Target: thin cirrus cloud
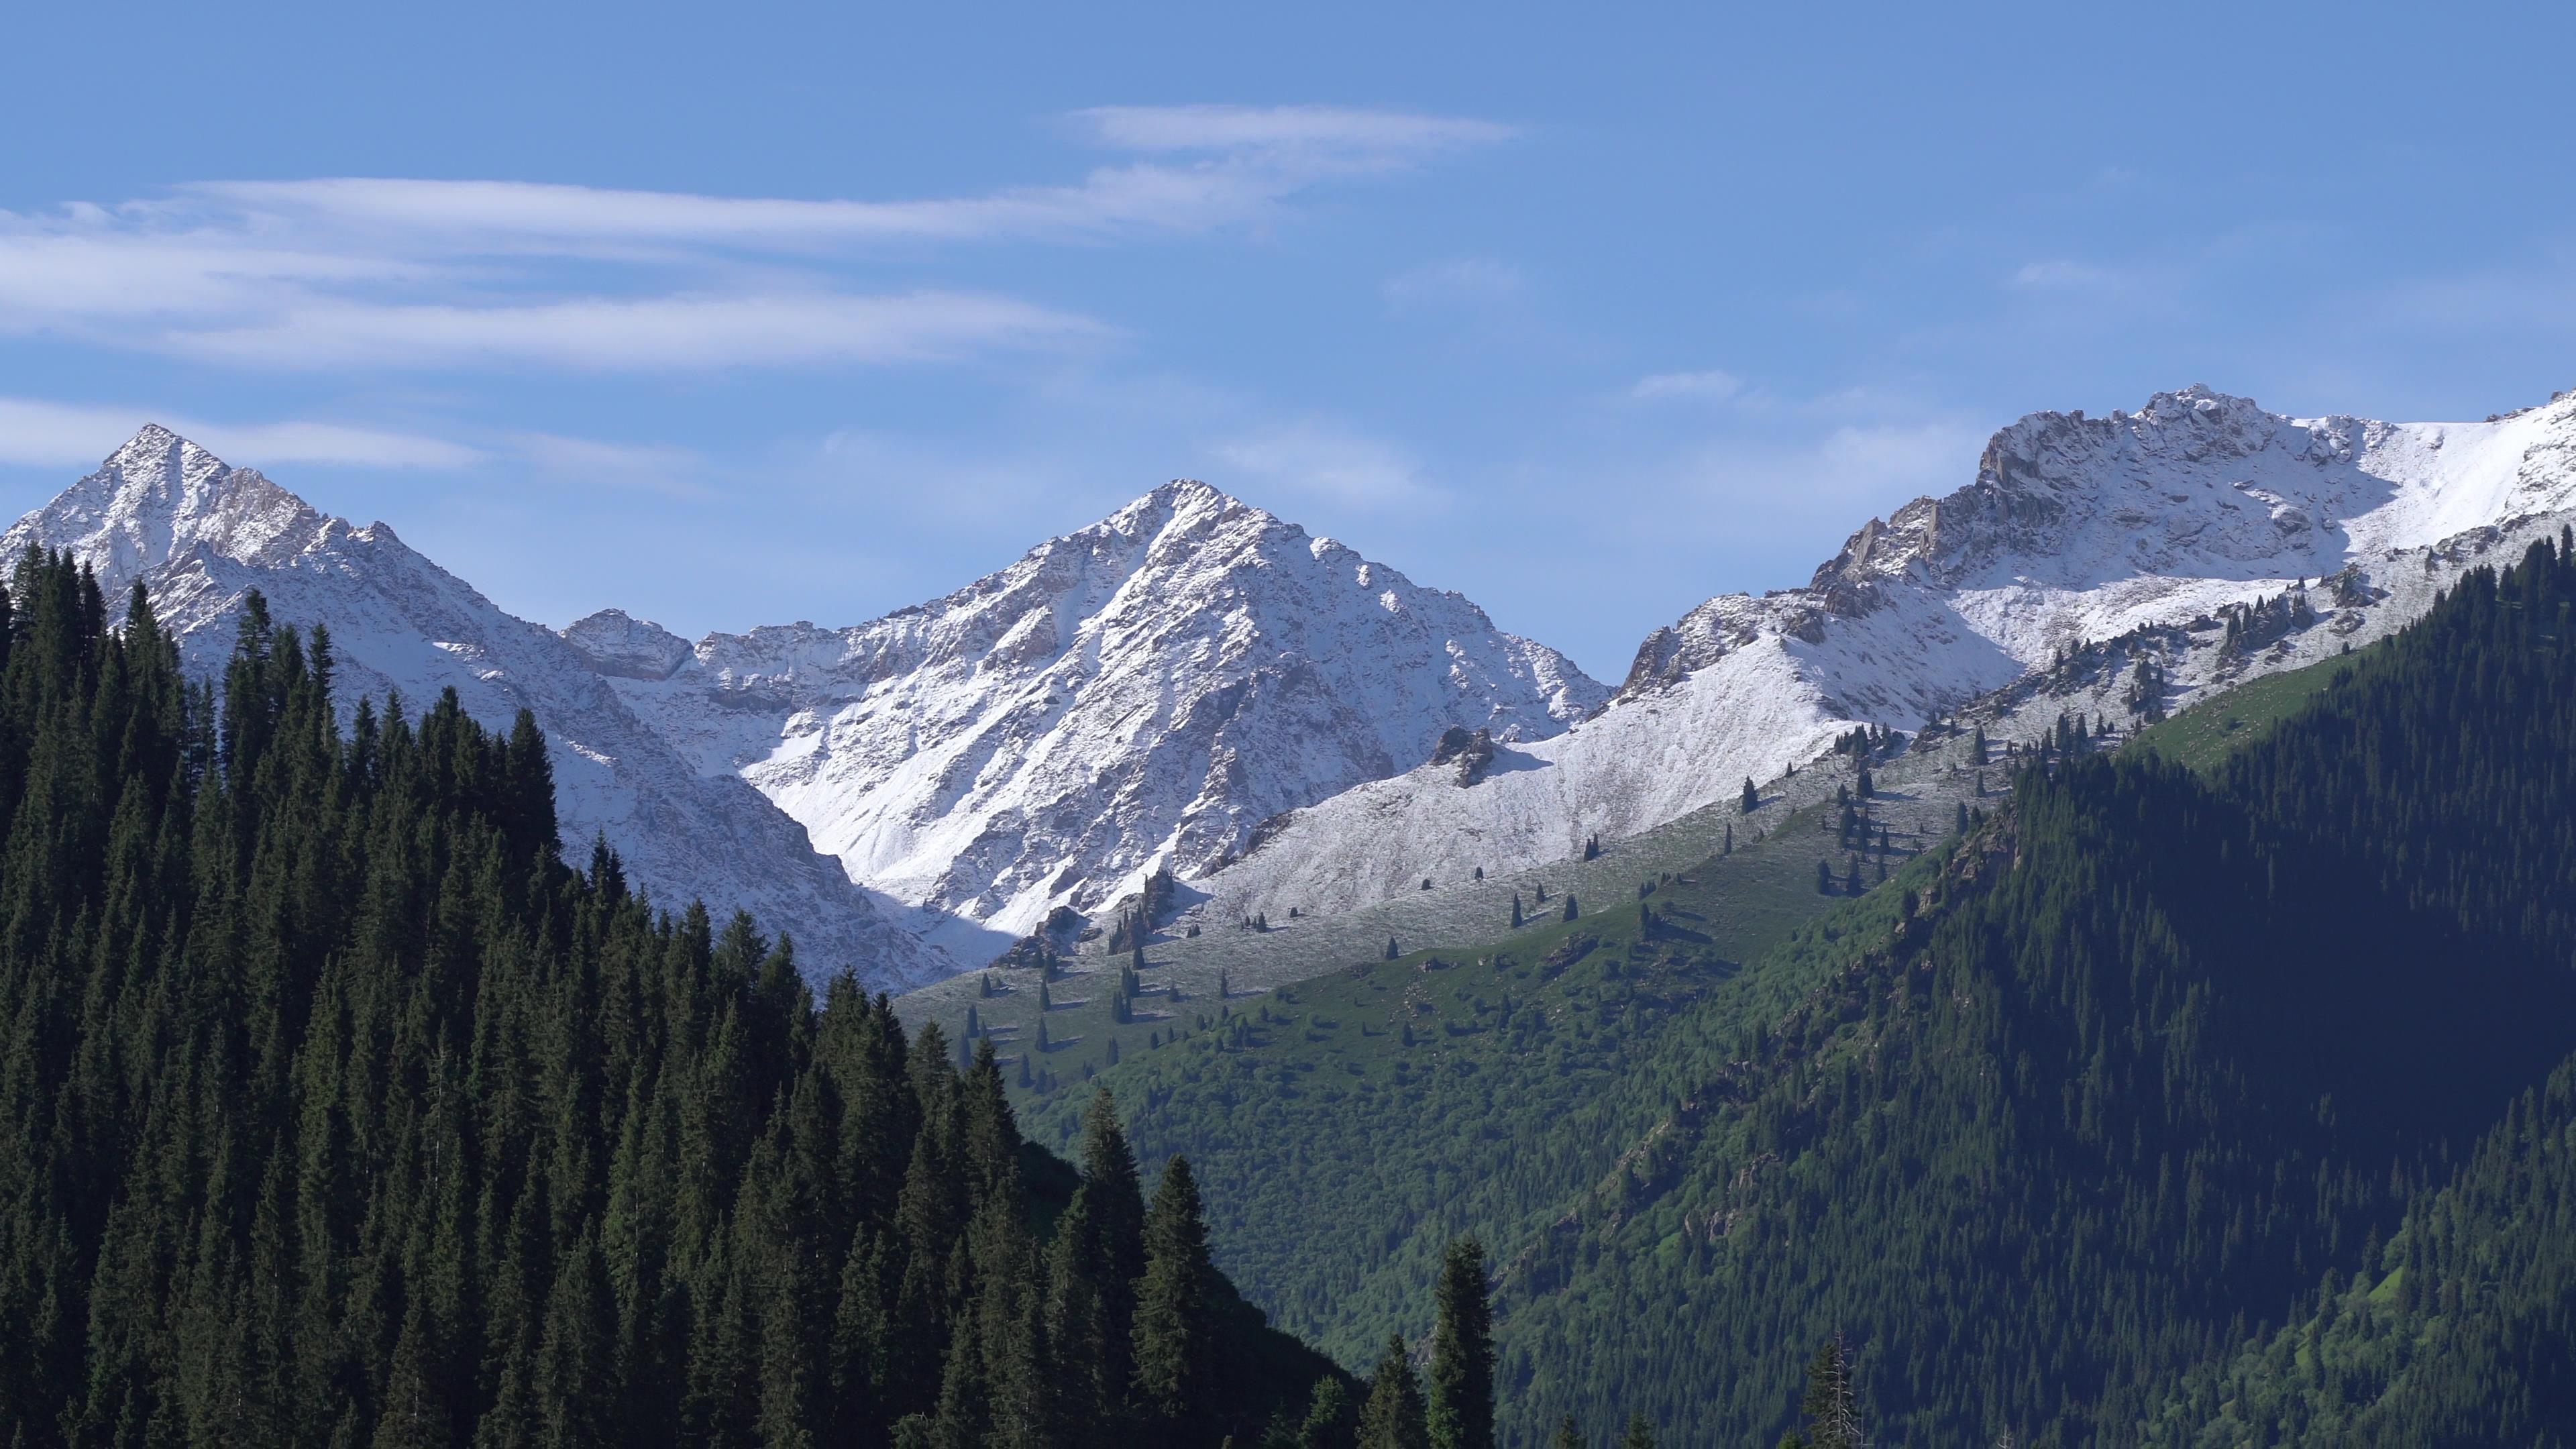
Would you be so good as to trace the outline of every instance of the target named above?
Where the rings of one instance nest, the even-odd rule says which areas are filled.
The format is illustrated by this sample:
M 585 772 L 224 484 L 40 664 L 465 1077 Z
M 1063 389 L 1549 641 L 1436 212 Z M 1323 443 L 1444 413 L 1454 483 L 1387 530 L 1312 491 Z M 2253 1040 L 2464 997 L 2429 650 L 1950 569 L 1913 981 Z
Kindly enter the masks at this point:
M 979 195 L 894 201 L 737 198 L 512 181 L 367 178 L 197 182 L 111 207 L 75 202 L 48 214 L 0 213 L 0 331 L 271 368 L 446 368 L 484 363 L 605 371 L 903 362 L 1094 345 L 1117 334 L 1113 325 L 1046 302 L 986 293 L 884 285 L 905 247 L 1017 241 L 1086 244 L 1203 233 L 1272 220 L 1301 193 L 1332 181 L 1384 175 L 1510 136 L 1509 127 L 1463 118 L 1329 107 L 1103 107 L 1062 118 L 1080 140 L 1126 155 L 1063 184 L 1010 187 Z
M 791 252 L 906 241 L 1091 240 L 1154 232 L 1189 233 L 1246 221 L 1322 180 L 1400 170 L 1458 150 L 1509 139 L 1513 129 L 1482 120 L 1346 108 L 1202 106 L 1093 108 L 1065 118 L 1079 138 L 1110 149 L 1186 161 L 1153 160 L 1096 168 L 1075 184 L 1009 187 L 981 196 L 894 201 L 735 198 L 530 182 L 373 178 L 201 182 L 180 186 L 170 200 L 137 204 L 144 211 L 179 217 L 210 206 L 279 226 L 321 224 L 397 233 L 411 244 L 497 252 L 593 246 L 712 246 Z
M 1393 275 L 1381 284 L 1381 296 L 1394 308 L 1452 305 L 1470 307 L 1504 302 L 1522 295 L 1527 282 L 1520 270 L 1508 263 L 1485 257 L 1462 257 L 1428 264 Z
M 810 295 L 590 297 L 527 305 L 380 304 L 316 300 L 236 327 L 170 330 L 158 339 L 159 349 L 202 359 L 275 368 L 406 367 L 500 363 L 599 371 L 665 371 L 746 366 L 951 360 L 981 351 L 1071 343 L 1108 336 L 1111 329 L 1084 317 L 993 295 L 927 292 L 890 296 Z
M 187 419 L 152 408 L 64 403 L 39 399 L 0 397 L 0 465 L 43 467 L 92 467 L 148 422 L 158 421 L 220 455 L 270 465 L 288 463 L 340 464 L 384 468 L 457 468 L 484 462 L 490 456 L 483 450 L 443 438 L 307 420 L 230 424 Z
M 496 464 L 512 467 L 533 483 L 650 492 L 693 501 L 714 496 L 708 460 L 694 450 L 668 445 L 637 445 L 525 431 L 468 442 L 422 434 L 307 419 L 244 423 L 201 420 L 147 406 L 70 403 L 0 395 L 0 466 L 58 469 L 93 468 L 150 421 L 158 423 L 233 463 L 267 468 L 295 464 L 434 470 L 464 469 Z
M 1642 378 L 1631 387 L 1630 396 L 1639 401 L 1689 400 L 1707 402 L 1724 402 L 1738 398 L 1746 392 L 1748 386 L 1742 378 L 1722 370 L 1652 374 Z
M 1369 509 L 1403 508 L 1436 501 L 1443 493 L 1424 479 L 1419 465 L 1399 447 L 1327 422 L 1311 419 L 1252 431 L 1219 443 L 1208 449 L 1214 459 L 1232 473 L 1354 507 Z

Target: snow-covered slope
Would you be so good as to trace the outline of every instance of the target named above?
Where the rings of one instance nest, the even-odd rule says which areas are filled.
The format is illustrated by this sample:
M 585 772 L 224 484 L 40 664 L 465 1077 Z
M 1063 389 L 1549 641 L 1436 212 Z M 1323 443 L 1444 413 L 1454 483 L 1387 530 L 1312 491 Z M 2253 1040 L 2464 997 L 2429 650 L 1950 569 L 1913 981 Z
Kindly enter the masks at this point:
M 1341 910 L 1470 873 L 1521 868 L 1577 854 L 1586 838 L 1620 839 L 1737 793 L 1746 777 L 1766 781 L 1863 720 L 1909 731 L 2052 664 L 2060 651 L 2155 624 L 2175 625 L 2156 646 L 2171 706 L 2214 684 L 2378 636 L 2420 613 L 2445 578 L 2531 533 L 2556 530 L 2576 506 L 2576 395 L 2481 424 L 2394 424 L 2344 417 L 2292 419 L 2199 387 L 2155 395 L 2138 413 L 2030 415 L 1993 436 L 1969 486 L 1869 522 L 1801 589 L 1714 598 L 1647 639 L 1613 705 L 1566 735 L 1503 750 L 1478 783 L 1462 786 L 1451 769 L 1425 769 L 1362 786 L 1265 828 L 1260 849 L 1194 885 L 1207 894 L 1195 915 L 1212 923 Z M 2254 654 L 2228 647 L 2209 615 L 2334 574 L 2335 586 L 2314 591 L 2313 623 Z M 2119 695 L 2113 679 L 2084 701 Z
M 918 924 L 960 955 L 989 954 L 1065 905 L 1088 912 L 1115 900 L 1154 868 L 1201 874 L 1240 853 L 1259 821 L 1420 764 L 1453 726 L 1517 742 L 1555 736 L 1609 693 L 1552 650 L 1501 632 L 1464 597 L 1431 589 L 1198 482 L 1177 481 L 947 597 L 851 628 L 828 629 L 802 623 L 686 642 L 615 610 L 588 617 L 565 632 L 635 710 L 709 775 L 739 774 L 802 823 L 860 882 L 925 908 Z
M 0 543 L 13 556 L 33 543 L 69 551 L 92 564 L 113 605 L 140 579 L 193 669 L 216 670 L 231 648 L 239 604 L 256 587 L 281 623 L 330 628 L 344 703 L 397 688 L 415 710 L 451 686 L 478 720 L 506 727 L 521 706 L 533 710 L 551 742 L 564 839 L 578 860 L 601 830 L 622 854 L 631 878 L 674 906 L 702 896 L 717 913 L 748 907 L 767 929 L 792 931 L 805 967 L 817 973 L 850 964 L 873 984 L 898 989 L 942 976 L 955 967 L 887 919 L 829 858 L 815 854 L 802 828 L 738 779 L 697 771 L 636 720 L 586 656 L 547 628 L 513 617 L 400 541 L 382 522 L 363 528 L 321 514 L 253 470 L 234 468 L 161 427 L 146 427 L 90 475 L 12 528 Z

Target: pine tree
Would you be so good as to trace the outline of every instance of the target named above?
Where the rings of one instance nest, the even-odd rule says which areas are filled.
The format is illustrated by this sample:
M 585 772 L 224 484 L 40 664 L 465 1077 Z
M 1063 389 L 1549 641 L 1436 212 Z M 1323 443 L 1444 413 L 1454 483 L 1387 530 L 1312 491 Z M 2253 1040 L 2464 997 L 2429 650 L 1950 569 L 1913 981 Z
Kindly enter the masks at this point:
M 1214 1393 L 1210 1285 L 1212 1273 L 1199 1194 L 1186 1157 L 1175 1155 L 1167 1164 L 1145 1220 L 1146 1266 L 1138 1288 L 1134 1330 L 1136 1399 L 1148 1421 L 1184 1438 L 1201 1432 L 1209 1417 Z
M 1650 1423 L 1641 1411 L 1632 1413 L 1626 1432 L 1621 1441 L 1621 1449 L 1655 1449 L 1657 1440 Z
M 1565 897 L 1561 915 L 1562 920 L 1568 922 L 1576 921 L 1579 917 L 1579 906 L 1577 898 L 1573 893 L 1569 892 Z
M 1354 1449 L 1357 1429 L 1356 1417 L 1347 1391 L 1338 1377 L 1326 1377 L 1317 1381 L 1307 1412 L 1295 1439 L 1296 1449 Z
M 1515 930 L 1522 928 L 1525 923 L 1521 896 L 1518 892 L 1514 892 L 1512 897 L 1510 925 Z
M 1562 1418 L 1556 1434 L 1551 1442 L 1552 1449 L 1585 1449 L 1585 1443 L 1573 1414 L 1565 1414 Z
M 1801 1409 L 1806 1418 L 1803 1442 L 1811 1449 L 1865 1449 L 1866 1437 L 1860 1425 L 1851 1382 L 1849 1360 L 1840 1335 L 1826 1340 L 1810 1363 Z
M 1452 1243 L 1446 1253 L 1436 1298 L 1438 1314 L 1429 1379 L 1428 1438 L 1434 1449 L 1491 1449 L 1494 1444 L 1494 1353 L 1482 1244 L 1471 1236 Z
M 1759 797 L 1754 783 L 1748 775 L 1743 782 L 1740 797 L 1740 813 L 1748 815 L 1754 813 L 1759 808 Z
M 1430 1449 L 1420 1386 L 1402 1338 L 1391 1334 L 1385 1350 L 1371 1375 L 1370 1390 L 1362 1408 L 1358 1438 L 1360 1449 Z

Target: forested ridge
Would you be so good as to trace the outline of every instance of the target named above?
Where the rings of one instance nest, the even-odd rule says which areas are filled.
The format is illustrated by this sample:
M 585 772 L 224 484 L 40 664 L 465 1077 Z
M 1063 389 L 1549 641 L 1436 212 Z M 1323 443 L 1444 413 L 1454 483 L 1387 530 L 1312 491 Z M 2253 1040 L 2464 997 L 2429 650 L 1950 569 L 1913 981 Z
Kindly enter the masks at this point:
M 2565 786 L 2576 751 L 2576 658 L 2565 623 L 2576 567 L 2545 546 L 2510 571 L 2473 573 L 2433 612 L 2207 781 L 2151 758 L 2088 758 L 2020 777 L 2011 810 L 1899 885 L 1907 891 L 1795 1007 L 1773 1019 L 1707 1021 L 1630 1079 L 1679 1103 L 1615 1174 L 1530 1248 L 1503 1296 L 1505 1362 L 1569 1397 L 1621 1377 L 1664 1418 L 1751 1437 L 1779 1429 L 1807 1347 L 1837 1331 L 1852 1338 L 1856 1387 L 1884 1439 L 1911 1442 L 2239 1442 L 2170 1401 L 2186 1372 L 2332 1295 L 2379 1259 L 2489 1129 L 2576 1044 L 2576 948 L 2566 929 L 2576 850 Z M 2545 1343 L 2452 1319 L 2495 1350 L 2451 1409 L 2529 1404 L 2524 1376 L 2548 1359 Z M 2382 1442 L 2494 1442 L 2471 1417 L 2415 1417 Z M 2469 1231 L 2454 1261 L 2478 1262 L 2503 1249 L 2497 1231 Z M 2503 1412 L 2513 1443 L 2571 1427 Z M 1684 1375 L 1690 1362 L 1729 1364 L 1723 1380 Z M 2489 1150 L 2487 1181 L 2515 1181 Z
M 1187 1162 L 1168 1163 L 1149 1199 L 1112 1112 L 1094 1113 L 1081 1173 L 1021 1140 L 989 1048 L 964 1064 L 933 1027 L 908 1042 L 887 1003 L 836 977 L 816 1005 L 786 942 L 641 899 L 603 844 L 581 871 L 560 862 L 546 745 L 528 716 L 496 735 L 444 697 L 413 721 L 398 700 L 335 712 L 328 635 L 274 625 L 254 594 L 222 683 L 189 684 L 139 588 L 114 626 L 91 575 L 61 556 L 28 555 L 0 600 L 0 1317 L 0 1443 L 11 1445 L 1025 1444 L 1208 1443 L 1299 1414 L 1337 1368 L 1264 1324 L 1212 1267 Z
M 2567 1341 L 2566 1085 L 2537 1090 L 2576 1042 L 2575 652 L 2567 622 L 2576 576 L 2562 541 L 2505 570 L 2473 572 L 2413 630 L 2351 659 L 2311 703 L 2205 778 L 2147 755 L 2083 756 L 2021 773 L 2005 810 L 1713 990 L 1659 992 L 1673 949 L 1622 929 L 1567 973 L 1509 947 L 1456 970 L 1472 1026 L 1527 1050 L 1426 1054 L 1390 1084 L 1339 1079 L 1318 1042 L 1364 993 L 1316 981 L 1265 1012 L 1262 1033 L 1112 1070 L 1147 1155 L 1186 1150 L 1231 1185 L 1265 1152 L 1358 1165 L 1439 1234 L 1475 1230 L 1496 1245 L 1498 1371 L 1505 1443 L 1550 1443 L 1565 1413 L 1596 1443 L 1637 1411 L 1689 1441 L 1770 1443 L 1794 1422 L 1815 1345 L 1845 1334 L 1853 1393 L 1879 1443 L 2260 1443 L 2256 1415 L 2327 1444 L 2351 1430 L 2384 1442 L 2552 1442 L 2576 1420 L 2551 1394 Z M 1410 1146 L 1452 1132 L 1512 1131 L 1505 1195 L 1447 1176 L 1474 1153 Z M 1413 1217 L 1296 1271 L 1303 1282 L 1375 1282 Z M 1536 1211 L 1523 1172 L 1607 1160 L 1592 1178 Z M 2365 1335 L 2349 1319 L 2355 1274 L 2375 1290 L 2414 1261 L 2415 1297 L 2386 1286 Z M 1412 1324 L 1421 1310 L 1377 1291 L 1367 1321 Z M 1567 1099 L 1567 1072 L 1614 1059 L 1616 1070 Z M 1383 1126 L 1375 1142 L 1335 1127 L 1357 1107 Z M 1641 1124 L 1605 1152 L 1594 1134 L 1621 1121 Z M 1662 1016 L 1613 1009 L 1661 997 Z
M 970 1056 L 837 977 L 815 998 L 786 943 L 633 893 L 604 845 L 578 870 L 559 859 L 546 745 L 530 719 L 495 734 L 443 698 L 414 719 L 399 701 L 335 708 L 328 637 L 272 624 L 254 597 L 224 679 L 191 685 L 140 592 L 114 622 L 86 572 L 59 556 L 22 559 L 0 600 L 0 1315 L 0 1436 L 8 1444 L 1061 1444 L 1482 1445 L 1565 1443 L 1660 1427 L 1672 1442 L 1760 1443 L 1857 1420 L 1881 1443 L 2462 1445 L 2576 1440 L 2576 1231 L 2576 550 L 2569 540 L 2464 580 L 2413 629 L 2353 659 L 2306 707 L 2206 774 L 2143 753 L 2051 759 L 2016 776 L 2010 803 L 1741 971 L 1658 903 L 1550 925 L 1478 960 L 1366 967 L 1283 994 L 1105 1074 L 1121 1095 L 1045 1123 L 1081 1168 L 1021 1140 L 989 1042 Z M 1323 1159 L 1365 1167 L 1371 1195 L 1307 1210 L 1367 1217 L 1371 1232 L 1293 1245 L 1304 1317 L 1346 1309 L 1375 1366 L 1365 1385 L 1266 1324 L 1217 1271 L 1245 1163 L 1310 1197 Z

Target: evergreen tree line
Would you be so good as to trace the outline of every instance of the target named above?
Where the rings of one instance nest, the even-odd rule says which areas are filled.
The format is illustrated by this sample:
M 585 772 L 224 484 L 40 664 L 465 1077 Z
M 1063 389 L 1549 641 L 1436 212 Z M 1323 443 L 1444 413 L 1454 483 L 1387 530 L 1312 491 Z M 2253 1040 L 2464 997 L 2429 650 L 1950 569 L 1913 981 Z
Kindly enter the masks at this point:
M 672 913 L 630 888 L 604 842 L 580 871 L 562 863 L 545 741 L 524 711 L 506 734 L 481 728 L 448 692 L 415 720 L 396 699 L 335 710 L 329 635 L 277 626 L 252 594 L 221 683 L 192 684 L 139 588 L 113 628 L 93 577 L 63 556 L 28 555 L 0 594 L 0 1383 L 0 1442 L 18 1446 L 241 1444 L 338 1446 L 1210 1444 L 1291 1422 L 1340 1371 L 1264 1323 L 1213 1268 L 1189 1163 L 1170 1159 L 1150 1200 L 1107 1101 L 1093 1110 L 1079 1172 L 1020 1138 L 989 1043 L 964 1068 L 934 1026 L 909 1039 L 887 1002 L 839 975 L 816 1002 L 788 944 L 739 914 L 718 931 L 701 905 Z
M 1226 1183 L 1228 1266 L 1350 1359 L 1414 1319 L 1424 1243 L 1471 1231 L 1500 1246 L 1495 1318 L 1501 1443 L 1601 1442 L 1638 1414 L 1693 1443 L 1829 1439 L 1800 1404 L 1815 1344 L 1846 1332 L 1849 1415 L 1881 1443 L 2267 1443 L 2225 1425 L 2293 1402 L 2321 1445 L 2379 1393 L 2432 1395 L 2354 1442 L 2531 1442 L 2571 1436 L 2548 1366 L 2563 1350 L 2565 1202 L 2546 1090 L 2507 1114 L 2576 1044 L 2575 944 L 2554 921 L 2576 878 L 2566 773 L 2576 754 L 2576 692 L 2564 613 L 2576 592 L 2565 541 L 2504 571 L 2468 576 L 2415 630 L 2346 660 L 2339 679 L 2206 778 L 2130 753 L 2017 751 L 2026 802 L 1968 815 L 1956 840 L 1895 872 L 1896 889 L 1838 903 L 1718 985 L 1683 993 L 1639 955 L 1494 965 L 1433 990 L 1444 1061 L 1358 1073 L 1331 1022 L 1404 989 L 1377 976 L 1316 986 L 1322 1013 L 1217 1066 L 1131 1061 L 1116 1081 L 1153 1149 L 1185 1148 Z M 1314 1228 L 1316 1184 L 1370 1206 L 1368 1230 Z M 2409 1251 L 2428 1255 L 2414 1305 L 2402 1303 Z M 2476 1197 L 2461 1166 L 2493 1156 Z M 2476 1311 L 2443 1317 L 2444 1289 Z
M 1614 1176 L 1520 1251 L 1499 1303 L 1505 1398 L 1570 1399 L 1595 1423 L 1612 1404 L 1737 1441 L 1780 1434 L 1805 1344 L 1848 1330 L 1852 1399 L 1890 1441 L 1980 1443 L 2528 1443 L 2576 1438 L 2576 1377 L 2567 1372 L 2570 1068 L 2549 1074 L 2576 1042 L 2576 815 L 2567 786 L 2576 751 L 2576 570 L 2565 548 L 2542 545 L 2511 570 L 2471 572 L 2415 629 L 2355 662 L 2312 704 L 2206 780 L 2152 758 L 2084 756 L 2016 779 L 2014 803 L 1943 862 L 1910 869 L 1896 910 L 1846 914 L 1842 948 L 1786 1014 L 1713 1011 L 1631 1080 L 1675 1104 Z

